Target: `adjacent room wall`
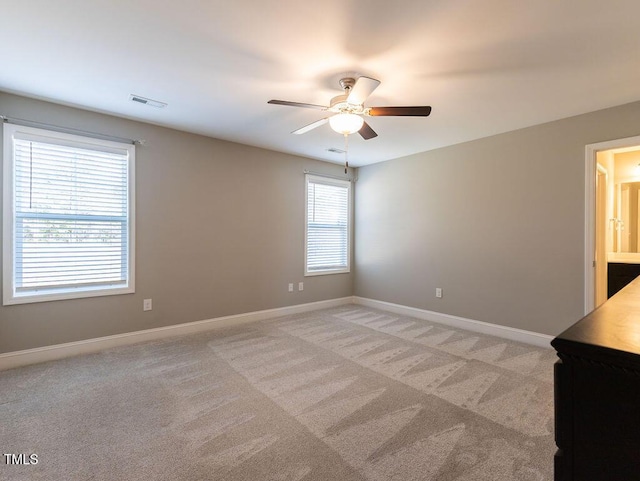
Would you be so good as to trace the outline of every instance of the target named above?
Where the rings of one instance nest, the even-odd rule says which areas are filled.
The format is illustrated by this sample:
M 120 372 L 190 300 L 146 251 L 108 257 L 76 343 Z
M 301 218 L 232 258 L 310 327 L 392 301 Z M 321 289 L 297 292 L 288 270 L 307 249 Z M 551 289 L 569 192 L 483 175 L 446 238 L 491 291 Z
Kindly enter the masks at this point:
M 0 115 L 13 117 L 133 139 L 146 139 L 146 145 L 136 148 L 136 294 L 7 306 L 0 306 L 0 353 L 20 350 L 236 314 L 349 296 L 353 294 L 353 274 L 339 274 L 304 278 L 304 169 L 340 176 L 341 166 L 223 141 L 4 93 L 0 93 Z M 288 293 L 288 283 L 304 281 L 304 292 Z M 153 298 L 153 311 L 142 312 L 144 298 Z
M 585 145 L 638 135 L 640 131 L 640 106 L 638 102 L 360 168 L 356 188 L 356 295 L 389 302 L 552 335 L 556 335 L 584 315 L 584 273 Z M 443 288 L 443 298 L 435 298 L 435 287 Z

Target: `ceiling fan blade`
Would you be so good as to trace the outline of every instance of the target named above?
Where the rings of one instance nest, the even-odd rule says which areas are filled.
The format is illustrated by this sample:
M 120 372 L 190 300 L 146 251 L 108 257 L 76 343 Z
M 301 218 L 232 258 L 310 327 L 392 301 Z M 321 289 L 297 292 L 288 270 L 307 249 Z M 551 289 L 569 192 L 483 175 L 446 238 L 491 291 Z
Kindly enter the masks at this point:
M 375 79 L 363 76 L 357 79 L 348 96 L 347 101 L 349 104 L 359 105 L 363 104 L 380 83 L 380 81 Z
M 379 135 L 365 122 L 364 122 L 362 127 L 358 132 L 364 140 L 368 140 L 376 137 Z
M 410 107 L 372 107 L 368 109 L 367 114 L 371 116 L 410 116 L 427 117 L 431 112 L 431 106 L 412 106 Z
M 327 110 L 327 107 L 319 105 L 306 103 L 293 102 L 281 100 L 269 100 L 267 104 L 283 105 L 288 106 L 308 108 L 320 110 Z
M 328 116 L 327 118 L 321 119 L 305 126 L 290 133 L 300 135 L 298 134 L 303 134 L 320 126 L 326 123 L 329 120 Z

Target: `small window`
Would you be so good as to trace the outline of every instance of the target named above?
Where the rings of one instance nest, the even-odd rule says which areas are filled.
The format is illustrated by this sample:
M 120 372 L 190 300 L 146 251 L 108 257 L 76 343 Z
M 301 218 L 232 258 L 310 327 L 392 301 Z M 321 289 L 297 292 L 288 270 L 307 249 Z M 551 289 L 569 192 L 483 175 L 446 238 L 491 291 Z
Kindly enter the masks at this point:
M 4 124 L 4 179 L 3 304 L 14 304 L 134 292 L 134 172 L 135 152 L 134 145 L 93 139 L 28 127 Z
M 305 276 L 350 272 L 350 225 L 351 185 L 349 181 L 337 180 L 306 174 L 306 199 Z

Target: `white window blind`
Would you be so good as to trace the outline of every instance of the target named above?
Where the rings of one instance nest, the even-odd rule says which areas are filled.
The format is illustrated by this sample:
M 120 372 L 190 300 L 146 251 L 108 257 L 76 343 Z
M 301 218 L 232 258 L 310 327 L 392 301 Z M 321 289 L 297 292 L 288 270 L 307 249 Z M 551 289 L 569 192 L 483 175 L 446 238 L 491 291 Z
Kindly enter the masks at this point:
M 351 183 L 347 181 L 337 180 L 306 174 L 306 246 L 305 275 L 312 275 L 346 272 L 350 272 L 350 193 Z
M 134 157 L 133 145 L 90 139 L 25 127 L 5 125 L 5 200 L 5 229 L 11 233 L 11 240 L 5 247 L 5 304 L 133 292 L 132 178 Z

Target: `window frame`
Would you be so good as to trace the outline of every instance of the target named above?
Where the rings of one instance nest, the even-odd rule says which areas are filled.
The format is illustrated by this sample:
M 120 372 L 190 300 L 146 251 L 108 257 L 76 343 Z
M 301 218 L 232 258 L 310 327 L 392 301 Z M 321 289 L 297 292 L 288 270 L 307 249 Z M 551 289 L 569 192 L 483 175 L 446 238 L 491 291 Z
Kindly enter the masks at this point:
M 304 234 L 305 243 L 304 246 L 304 277 L 324 275 L 351 273 L 351 267 L 352 222 L 353 199 L 352 198 L 352 182 L 349 180 L 338 179 L 315 174 L 305 173 L 305 194 L 304 209 L 305 213 Z M 341 187 L 346 187 L 347 191 L 347 234 L 346 253 L 347 265 L 343 268 L 332 268 L 320 270 L 314 270 L 310 271 L 308 268 L 308 253 L 309 243 L 308 234 L 309 220 L 308 216 L 309 188 L 309 183 L 316 183 Z
M 4 122 L 3 129 L 3 207 L 2 213 L 3 243 L 3 305 L 10 305 L 114 295 L 135 293 L 135 145 L 66 133 Z M 127 228 L 127 282 L 123 285 L 106 286 L 102 285 L 84 285 L 44 288 L 21 293 L 17 291 L 15 283 L 16 277 L 15 255 L 16 243 L 15 235 L 17 215 L 15 209 L 15 186 L 14 181 L 16 169 L 14 154 L 14 139 L 39 141 L 45 143 L 105 152 L 121 152 L 127 154 L 127 214 L 126 218 Z

